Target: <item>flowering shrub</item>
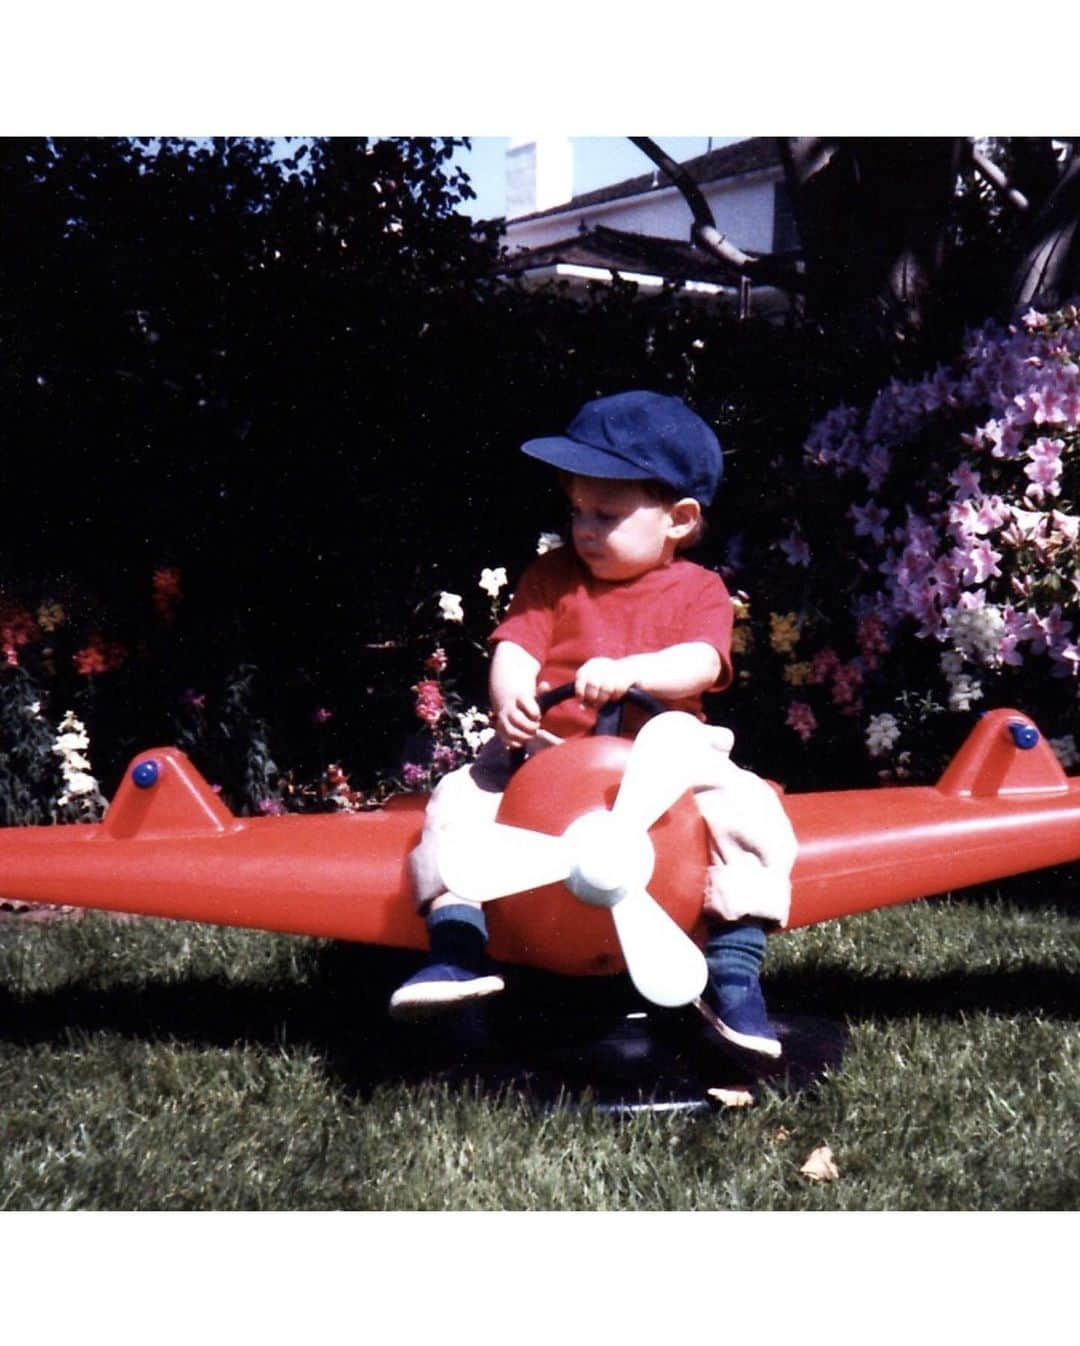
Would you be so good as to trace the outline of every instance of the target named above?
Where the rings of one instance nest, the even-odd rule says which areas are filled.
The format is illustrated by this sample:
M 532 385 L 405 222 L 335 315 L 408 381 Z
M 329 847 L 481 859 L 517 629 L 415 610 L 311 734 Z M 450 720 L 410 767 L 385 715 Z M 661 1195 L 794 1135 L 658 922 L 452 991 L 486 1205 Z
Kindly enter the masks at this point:
M 414 744 L 414 752 L 391 784 L 407 791 L 427 791 L 445 774 L 474 759 L 481 748 L 494 734 L 488 714 L 475 704 L 472 697 L 464 695 L 452 673 L 452 658 L 447 648 L 455 638 L 459 649 L 468 648 L 486 658 L 486 636 L 506 608 L 502 594 L 508 583 L 505 567 L 483 568 L 477 586 L 488 596 L 488 605 L 480 620 L 462 595 L 443 591 L 437 596 L 437 617 L 443 628 L 435 637 L 438 641 L 424 660 L 424 677 L 413 686 L 415 715 L 427 731 Z M 470 627 L 475 623 L 480 629 L 474 631 Z
M 1014 326 L 988 325 L 968 335 L 958 364 L 910 381 L 891 380 L 866 407 L 839 405 L 813 426 L 804 446 L 803 491 L 815 493 L 821 505 L 774 545 L 772 583 L 755 582 L 755 590 L 779 597 L 797 593 L 797 610 L 767 612 L 754 621 L 745 611 L 736 634 L 743 647 L 756 653 L 747 676 L 783 682 L 786 726 L 806 745 L 828 724 L 830 741 L 859 733 L 865 752 L 884 776 L 904 777 L 937 771 L 958 737 L 946 727 L 993 704 L 1016 704 L 1040 719 L 1063 759 L 1073 764 L 1080 662 L 1080 500 L 1080 313 L 1072 304 L 1053 314 L 1030 312 Z

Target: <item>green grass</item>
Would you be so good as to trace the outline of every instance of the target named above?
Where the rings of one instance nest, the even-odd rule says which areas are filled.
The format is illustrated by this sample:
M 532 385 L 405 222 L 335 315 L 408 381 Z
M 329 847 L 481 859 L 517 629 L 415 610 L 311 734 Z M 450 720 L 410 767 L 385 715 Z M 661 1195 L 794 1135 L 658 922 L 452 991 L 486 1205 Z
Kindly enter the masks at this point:
M 1071 874 L 1062 870 L 977 895 L 895 908 L 786 935 L 770 944 L 769 998 L 780 1013 L 845 1020 L 851 1034 L 841 1061 L 805 1089 L 765 1088 L 752 1108 L 714 1113 L 642 1113 L 620 1118 L 569 1097 L 564 1106 L 540 1107 L 516 1089 L 483 1085 L 426 1053 L 422 1031 L 393 1029 L 380 1009 L 402 966 L 402 956 L 259 933 L 98 916 L 34 926 L 9 919 L 0 929 L 0 1210 L 1072 1210 L 1080 1203 L 1080 909 L 1071 895 Z M 798 1172 L 809 1151 L 826 1142 L 841 1171 L 837 1182 L 813 1184 Z

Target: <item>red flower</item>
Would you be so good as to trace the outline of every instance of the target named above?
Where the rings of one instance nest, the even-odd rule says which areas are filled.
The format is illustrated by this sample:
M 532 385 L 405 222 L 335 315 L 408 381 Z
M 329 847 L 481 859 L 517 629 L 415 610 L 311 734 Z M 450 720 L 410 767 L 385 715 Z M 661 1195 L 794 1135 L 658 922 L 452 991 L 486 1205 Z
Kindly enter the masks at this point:
M 94 636 L 88 645 L 74 654 L 73 659 L 77 672 L 85 676 L 106 672 L 119 667 L 123 662 L 127 652 L 123 646 L 115 642 L 105 642 L 98 636 Z
M 86 676 L 105 672 L 107 667 L 103 653 L 99 647 L 91 645 L 75 653 L 73 659 L 77 672 Z
M 22 646 L 40 638 L 41 634 L 40 628 L 30 613 L 19 607 L 5 605 L 0 615 L 0 642 L 5 648 Z
M 418 718 L 433 729 L 445 712 L 445 703 L 439 682 L 429 679 L 420 682 L 412 688 L 417 697 L 415 708 Z
M 173 567 L 164 567 L 155 570 L 153 574 L 153 603 L 159 614 L 166 623 L 170 622 L 174 615 L 174 608 L 182 599 L 179 568 Z

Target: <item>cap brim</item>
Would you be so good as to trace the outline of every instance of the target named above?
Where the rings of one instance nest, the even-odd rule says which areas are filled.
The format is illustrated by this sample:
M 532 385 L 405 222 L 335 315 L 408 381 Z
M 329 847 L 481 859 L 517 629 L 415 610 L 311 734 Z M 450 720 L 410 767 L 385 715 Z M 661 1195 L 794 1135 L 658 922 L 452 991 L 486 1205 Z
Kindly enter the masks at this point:
M 532 439 L 521 445 L 521 450 L 527 455 L 560 469 L 577 475 L 606 479 L 645 480 L 649 474 L 638 464 L 632 463 L 609 450 L 599 449 L 564 436 Z

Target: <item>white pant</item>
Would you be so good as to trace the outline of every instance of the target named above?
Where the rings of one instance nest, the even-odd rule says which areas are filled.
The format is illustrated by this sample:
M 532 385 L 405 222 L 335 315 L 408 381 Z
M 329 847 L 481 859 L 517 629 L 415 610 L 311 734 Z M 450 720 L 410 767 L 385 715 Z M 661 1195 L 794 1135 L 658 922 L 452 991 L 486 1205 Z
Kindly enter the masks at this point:
M 701 731 L 717 755 L 708 773 L 708 780 L 695 787 L 695 798 L 710 834 L 710 858 L 704 897 L 705 913 L 727 922 L 753 917 L 785 926 L 789 913 L 791 889 L 790 877 L 797 850 L 796 838 L 775 786 L 729 760 L 733 739 L 730 730 L 701 725 Z M 490 740 L 473 763 L 442 777 L 433 791 L 426 810 L 422 837 L 408 860 L 417 904 L 421 910 L 444 892 L 435 860 L 442 831 L 456 825 L 495 820 L 512 768 L 508 751 L 498 740 Z

